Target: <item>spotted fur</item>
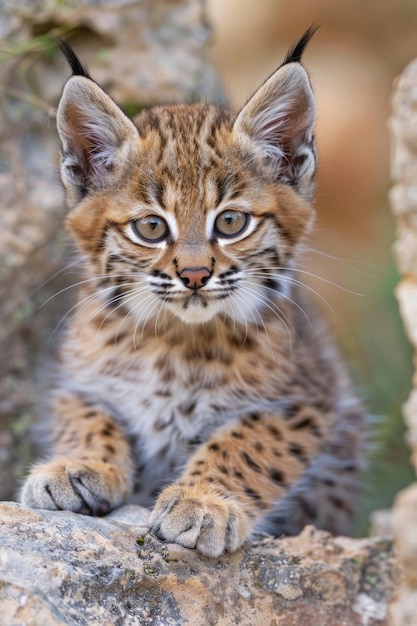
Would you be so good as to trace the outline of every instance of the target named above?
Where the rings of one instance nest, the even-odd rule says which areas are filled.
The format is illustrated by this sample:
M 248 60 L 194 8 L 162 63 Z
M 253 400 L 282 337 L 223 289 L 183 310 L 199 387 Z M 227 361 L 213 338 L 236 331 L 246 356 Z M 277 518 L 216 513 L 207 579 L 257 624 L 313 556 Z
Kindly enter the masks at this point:
M 92 79 L 67 45 L 62 46 L 75 72 L 64 88 L 57 115 L 62 148 L 62 177 L 70 207 L 67 222 L 84 262 L 84 279 L 61 346 L 59 380 L 52 395 L 51 460 L 34 465 L 22 489 L 22 502 L 33 507 L 102 514 L 130 498 L 153 508 L 150 527 L 158 536 L 213 556 L 238 549 L 255 528 L 277 533 L 297 533 L 308 522 L 336 533 L 350 531 L 362 461 L 362 412 L 323 320 L 316 312 L 295 272 L 300 244 L 311 228 L 316 157 L 313 131 L 315 107 L 309 78 L 299 59 L 313 31 L 308 31 L 273 75 L 259 89 L 238 115 L 209 104 L 187 104 L 150 108 L 131 121 Z

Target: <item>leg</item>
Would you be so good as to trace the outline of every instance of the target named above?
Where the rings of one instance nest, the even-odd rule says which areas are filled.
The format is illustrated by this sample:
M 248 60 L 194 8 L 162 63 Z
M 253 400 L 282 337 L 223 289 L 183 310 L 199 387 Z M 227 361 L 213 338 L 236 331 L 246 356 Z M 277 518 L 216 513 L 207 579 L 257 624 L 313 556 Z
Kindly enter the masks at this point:
M 219 431 L 191 457 L 180 480 L 164 490 L 158 499 L 150 519 L 151 529 L 161 538 L 191 548 L 196 548 L 205 555 L 218 556 L 226 551 L 233 551 L 241 546 L 254 526 L 304 473 L 318 452 L 324 432 L 321 416 L 311 408 L 308 419 L 297 414 L 288 417 L 258 413 L 250 415 Z M 305 406 L 300 411 L 307 411 Z
M 78 395 L 56 395 L 53 401 L 54 423 L 52 435 L 54 459 L 48 462 L 40 462 L 33 467 L 23 486 L 21 493 L 21 502 L 27 506 L 52 510 L 63 509 L 85 514 L 104 514 L 127 499 L 132 487 L 133 464 L 130 455 L 130 448 L 119 426 L 103 407 L 87 405 Z
M 313 524 L 316 528 L 326 530 L 335 535 L 350 535 L 352 531 L 357 503 L 363 485 L 360 478 L 364 470 L 364 465 L 366 442 L 364 436 L 364 411 L 358 402 L 350 401 L 345 403 L 319 454 L 306 472 L 288 493 L 276 503 L 273 509 L 262 522 L 261 529 L 277 536 L 298 534 L 308 524 Z

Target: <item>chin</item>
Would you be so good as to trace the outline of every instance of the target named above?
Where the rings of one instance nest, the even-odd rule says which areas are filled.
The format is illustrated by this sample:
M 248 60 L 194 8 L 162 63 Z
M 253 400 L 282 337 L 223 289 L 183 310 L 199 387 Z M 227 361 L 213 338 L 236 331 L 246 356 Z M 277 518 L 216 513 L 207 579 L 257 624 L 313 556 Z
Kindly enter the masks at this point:
M 195 300 L 186 302 L 182 305 L 168 305 L 172 313 L 174 313 L 180 320 L 186 324 L 193 325 L 206 323 L 213 319 L 216 316 L 220 309 L 215 303 L 206 303 L 204 306 L 201 300 Z

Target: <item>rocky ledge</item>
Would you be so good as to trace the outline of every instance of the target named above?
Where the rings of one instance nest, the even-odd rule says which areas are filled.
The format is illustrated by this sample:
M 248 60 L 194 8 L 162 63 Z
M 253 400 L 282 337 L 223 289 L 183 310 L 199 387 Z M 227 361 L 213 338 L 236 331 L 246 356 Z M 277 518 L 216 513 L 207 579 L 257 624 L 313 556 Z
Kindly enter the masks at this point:
M 0 626 L 80 626 L 143 626 L 147 625 L 258 626 L 369 626 L 389 624 L 388 605 L 394 590 L 397 574 L 391 543 L 384 539 L 364 539 L 334 538 L 309 526 L 298 537 L 275 539 L 262 536 L 234 554 L 214 559 L 203 558 L 195 551 L 160 542 L 146 528 L 147 510 L 137 506 L 126 506 L 103 518 L 92 518 L 67 512 L 35 511 L 10 502 L 0 503 Z

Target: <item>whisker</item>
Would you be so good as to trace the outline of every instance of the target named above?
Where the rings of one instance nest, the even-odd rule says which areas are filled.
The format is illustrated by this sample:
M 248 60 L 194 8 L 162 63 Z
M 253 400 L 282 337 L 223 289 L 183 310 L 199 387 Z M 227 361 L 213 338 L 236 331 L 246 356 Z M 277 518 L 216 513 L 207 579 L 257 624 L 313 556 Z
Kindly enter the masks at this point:
M 32 297 L 38 292 L 42 289 L 50 282 L 55 278 L 64 273 L 71 268 L 84 262 L 84 258 L 78 258 L 76 259 L 57 271 L 51 276 L 42 283 L 36 287 L 33 291 L 30 292 L 29 297 Z
M 277 271 L 281 270 L 286 272 L 287 271 L 297 272 L 302 273 L 326 283 L 338 289 L 348 293 L 352 295 L 364 297 L 363 293 L 353 291 L 338 284 L 332 281 L 314 273 L 300 268 L 294 267 L 263 267 L 259 269 L 263 269 L 267 271 L 273 270 Z M 286 277 L 281 274 L 274 274 L 280 277 Z M 252 270 L 248 270 L 249 273 Z M 263 275 L 265 279 L 265 274 L 263 274 Z
M 256 290 L 252 290 L 246 286 L 241 289 L 246 292 L 250 295 L 255 296 L 262 305 L 266 307 L 278 317 L 286 329 L 288 334 L 290 346 L 290 351 L 292 351 L 292 338 L 291 331 L 286 319 L 283 315 L 283 312 L 275 305 L 271 306 L 272 303 L 267 299 L 265 295 L 260 293 Z M 295 332 L 295 328 L 291 329 Z
M 255 314 L 257 315 L 264 329 L 267 339 L 268 345 L 270 352 L 272 360 L 275 361 L 276 359 L 272 346 L 271 340 L 263 319 L 261 315 L 255 307 L 252 312 L 252 316 L 257 330 L 257 336 L 259 336 L 259 326 L 257 322 L 256 321 Z M 237 297 L 240 296 L 243 300 L 243 294 L 238 293 L 240 292 L 235 292 L 233 295 Z
M 242 345 L 246 342 L 248 335 L 248 326 L 245 313 L 236 300 L 235 296 L 237 296 L 237 292 L 235 292 L 231 294 L 232 300 L 234 300 L 236 304 L 240 311 L 241 311 L 245 326 L 245 334 L 244 339 L 242 343 Z M 235 318 L 233 318 L 234 320 L 234 332 L 235 334 L 236 327 Z
M 136 318 L 136 310 L 144 305 L 146 301 L 152 298 L 152 294 L 148 293 L 147 297 L 142 300 L 135 305 L 132 309 L 129 309 L 119 324 L 116 334 L 117 339 L 118 334 L 126 319 L 131 316 Z M 137 351 L 136 342 L 136 334 L 138 326 L 140 319 L 143 314 L 143 311 L 138 319 L 137 317 L 132 336 L 132 340 L 134 344 L 135 351 Z M 136 295 L 141 295 L 136 293 L 133 297 L 126 301 L 122 302 L 120 306 L 122 306 L 126 304 L 136 297 Z M 145 308 L 146 311 L 146 305 Z
M 90 278 L 84 279 L 75 283 L 71 284 L 60 290 L 51 296 L 38 307 L 38 311 L 45 306 L 53 299 L 70 289 L 77 287 L 81 285 L 86 284 L 93 282 L 97 282 L 101 278 L 108 278 L 108 276 L 101 277 L 95 276 Z
M 107 319 L 118 310 L 133 300 L 139 295 L 143 293 L 148 293 L 148 296 L 143 300 L 142 300 L 133 307 L 133 309 L 129 309 L 123 317 L 118 326 L 116 331 L 115 338 L 115 344 L 117 341 L 118 335 L 126 319 L 131 316 L 135 316 L 135 312 L 137 308 L 141 307 L 145 301 L 152 297 L 152 293 L 151 295 L 146 288 L 142 288 L 131 291 L 129 294 L 118 295 L 109 302 L 114 302 L 120 299 L 120 302 L 117 307 L 112 308 L 101 323 L 99 328 L 95 332 L 99 332 Z M 133 337 L 135 336 L 137 325 L 136 325 L 134 330 Z
M 164 303 L 165 305 L 164 299 L 162 299 L 155 321 L 154 328 L 155 326 L 155 336 L 158 337 L 157 329 L 159 316 L 161 312 L 161 310 L 165 310 L 164 307 Z
M 126 304 L 127 304 L 137 296 L 148 291 L 144 286 L 139 289 L 139 285 L 136 283 L 127 283 L 122 286 L 127 286 L 132 285 L 136 287 L 127 294 L 119 294 L 115 295 L 112 299 L 104 303 L 99 309 L 96 313 L 97 314 L 99 313 L 109 305 L 120 300 L 120 304 L 116 307 L 112 308 L 102 321 L 98 329 L 101 330 L 103 326 L 109 317 Z M 126 319 L 127 315 L 122 320 Z M 130 296 L 127 300 L 127 296 Z
M 310 252 L 317 255 L 330 259 L 347 268 L 352 271 L 369 278 L 373 278 L 372 274 L 367 273 L 360 270 L 354 265 L 360 265 L 365 266 L 372 269 L 380 271 L 385 272 L 385 268 L 381 267 L 380 265 L 359 259 L 347 259 L 336 256 L 314 248 L 310 246 L 305 245 L 301 245 L 302 252 L 303 256 Z
M 142 324 L 142 335 L 141 340 L 143 344 L 144 336 L 144 331 L 149 318 L 152 314 L 158 304 L 158 300 L 154 297 L 154 301 L 150 303 L 150 308 L 148 313 L 143 323 Z M 138 320 L 135 326 L 134 339 L 134 345 L 135 351 L 137 350 L 136 341 L 136 335 L 137 329 L 139 326 L 140 320 L 143 316 L 143 313 L 140 318 Z M 146 312 L 145 310 L 144 313 Z
M 336 314 L 334 310 L 327 300 L 318 292 L 309 285 L 302 282 L 292 277 L 277 273 L 276 274 L 270 273 L 269 276 L 274 277 L 287 283 L 296 285 L 305 289 L 312 293 L 318 298 L 326 305 L 333 315 Z M 265 279 L 265 274 L 261 273 L 257 274 L 252 272 L 252 275 L 261 278 Z
M 77 302 L 63 315 L 53 331 L 48 338 L 48 342 L 50 342 L 55 334 L 59 329 L 64 322 L 73 311 L 79 307 L 85 305 L 96 298 L 101 296 L 103 290 L 109 290 L 115 287 L 109 287 L 107 288 L 103 288 L 99 293 L 95 292 L 87 296 L 81 300 Z
M 98 329 L 96 329 L 96 332 L 100 331 L 109 317 L 124 304 L 123 300 L 124 296 L 130 295 L 132 291 L 127 294 L 116 294 L 110 299 L 106 298 L 104 302 L 100 306 L 98 309 L 94 310 L 92 314 L 88 318 L 85 322 L 80 330 L 80 335 L 81 337 L 85 329 L 93 319 L 109 306 L 116 302 L 120 299 L 121 300 L 120 304 L 116 307 L 112 307 L 109 312 L 102 321 Z M 124 286 L 136 286 L 138 283 L 125 283 Z M 117 287 L 113 285 L 110 289 L 117 289 Z
M 286 293 L 278 292 L 274 289 L 263 284 L 253 282 L 246 280 L 246 282 L 251 285 L 257 286 L 263 289 L 268 289 L 266 290 L 272 291 L 276 298 L 284 298 L 295 306 L 303 315 L 311 328 L 312 324 L 310 319 L 306 312 L 296 301 L 289 297 Z

